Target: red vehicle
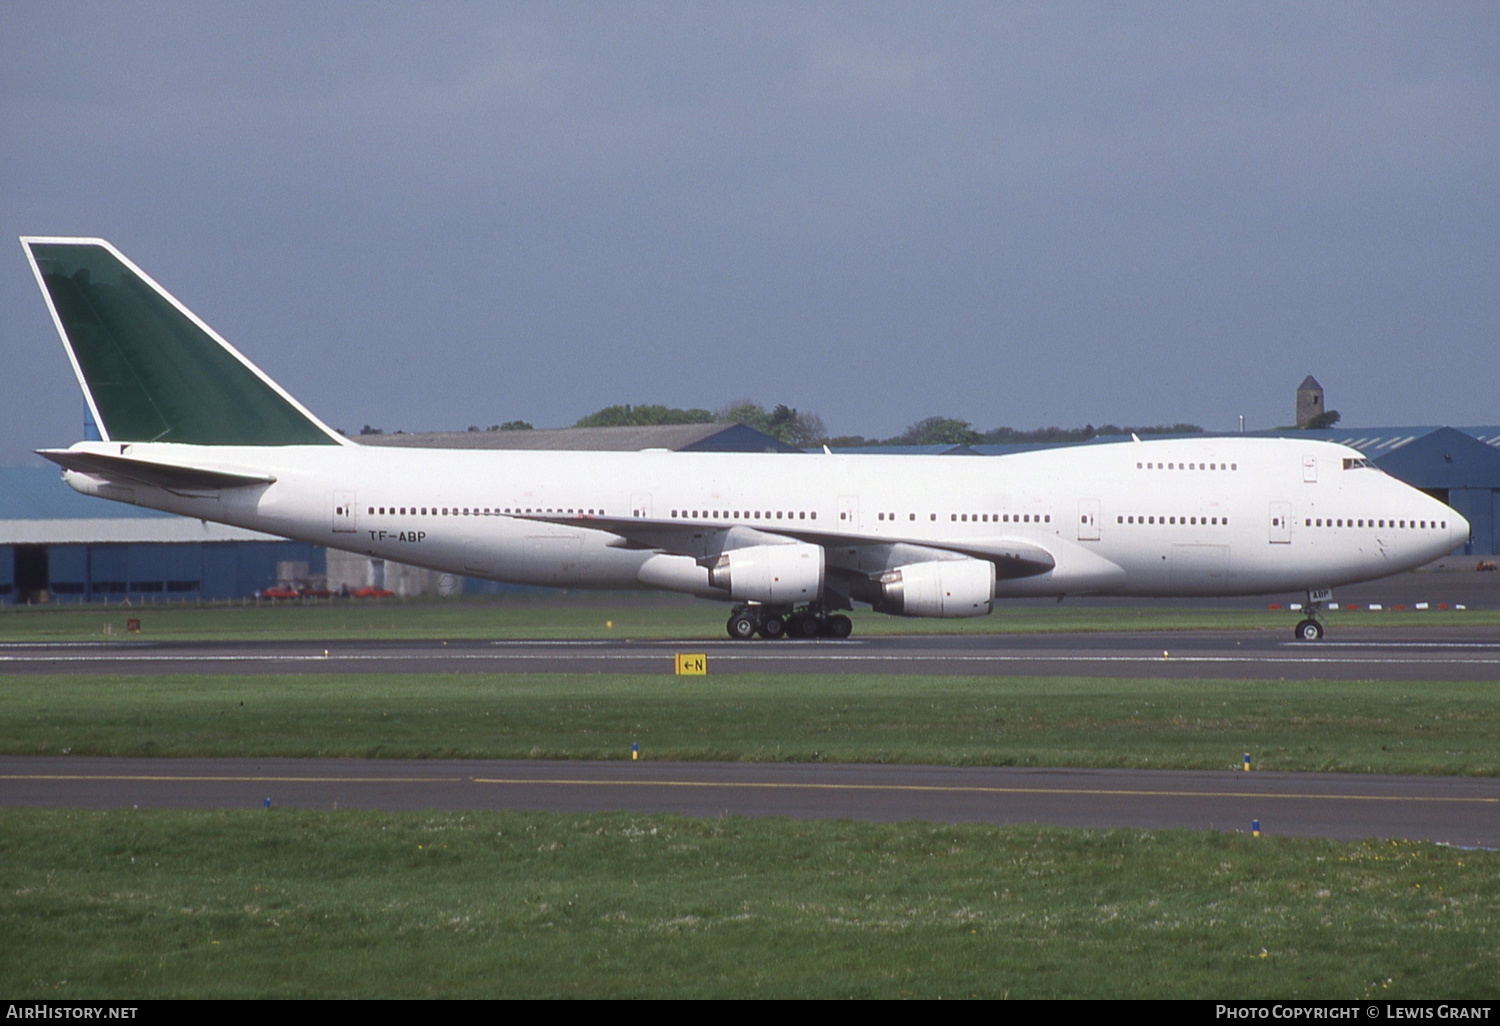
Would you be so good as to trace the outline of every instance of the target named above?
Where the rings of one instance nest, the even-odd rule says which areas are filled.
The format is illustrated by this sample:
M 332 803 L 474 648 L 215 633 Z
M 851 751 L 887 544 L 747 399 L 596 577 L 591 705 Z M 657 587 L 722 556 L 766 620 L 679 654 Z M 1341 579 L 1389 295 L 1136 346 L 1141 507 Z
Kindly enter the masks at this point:
M 351 596 L 357 598 L 383 598 L 394 597 L 394 592 L 384 588 L 379 588 L 372 586 L 365 586 L 352 590 Z
M 295 599 L 300 597 L 298 591 L 290 586 L 280 584 L 261 590 L 256 594 L 256 598 L 278 600 Z

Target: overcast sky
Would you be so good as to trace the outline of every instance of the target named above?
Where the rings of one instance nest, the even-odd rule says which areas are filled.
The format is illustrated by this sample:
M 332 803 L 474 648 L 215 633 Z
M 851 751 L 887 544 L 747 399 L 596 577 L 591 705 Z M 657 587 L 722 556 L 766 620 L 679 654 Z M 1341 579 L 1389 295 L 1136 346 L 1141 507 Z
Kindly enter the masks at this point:
M 1500 423 L 1500 4 L 1473 3 L 359 4 L 311 3 L 11 3 L 0 6 L 0 233 L 105 236 L 326 421 L 341 428 L 450 429 L 517 419 L 558 427 L 614 402 L 716 407 L 741 397 L 818 412 L 833 433 L 886 436 L 938 413 L 988 427 L 1191 421 L 1215 430 L 1289 423 L 1295 386 L 1312 372 L 1349 425 Z M 80 438 L 82 403 L 19 246 L 0 262 L 5 358 L 0 387 L 0 464 Z

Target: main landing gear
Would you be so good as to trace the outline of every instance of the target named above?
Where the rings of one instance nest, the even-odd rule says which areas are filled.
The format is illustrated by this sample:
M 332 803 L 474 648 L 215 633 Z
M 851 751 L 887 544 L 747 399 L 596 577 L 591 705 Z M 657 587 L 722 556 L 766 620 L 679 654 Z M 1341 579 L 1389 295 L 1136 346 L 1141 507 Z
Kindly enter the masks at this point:
M 849 617 L 839 614 L 827 615 L 819 608 L 812 606 L 793 609 L 753 605 L 735 607 L 727 622 L 726 629 L 729 637 L 736 640 L 749 640 L 756 636 L 769 640 L 784 638 L 797 639 L 828 638 L 841 639 L 849 637 L 852 631 L 852 622 Z
M 1320 640 L 1324 637 L 1324 628 L 1321 617 L 1324 605 L 1332 600 L 1332 592 L 1328 589 L 1307 592 L 1307 600 L 1302 607 L 1306 617 L 1298 623 L 1294 629 L 1294 636 L 1297 640 L 1312 642 Z

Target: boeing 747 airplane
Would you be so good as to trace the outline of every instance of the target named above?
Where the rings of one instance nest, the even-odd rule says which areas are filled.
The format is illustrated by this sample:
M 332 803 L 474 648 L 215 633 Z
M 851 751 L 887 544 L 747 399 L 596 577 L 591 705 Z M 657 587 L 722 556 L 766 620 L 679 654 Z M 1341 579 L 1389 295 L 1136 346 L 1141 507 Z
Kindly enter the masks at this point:
M 1464 544 L 1470 525 L 1451 508 L 1383 473 L 1349 447 L 1309 440 L 1210 437 L 1101 444 L 988 457 L 432 450 L 360 446 L 329 428 L 106 241 L 86 238 L 21 239 L 101 438 L 39 453 L 62 467 L 67 485 L 91 495 L 461 575 L 524 584 L 673 591 L 734 603 L 726 628 L 731 638 L 848 637 L 853 602 L 904 617 L 968 617 L 989 614 L 995 599 L 1020 596 L 1212 596 L 1306 592 L 1297 638 L 1316 641 L 1332 587 L 1413 569 Z

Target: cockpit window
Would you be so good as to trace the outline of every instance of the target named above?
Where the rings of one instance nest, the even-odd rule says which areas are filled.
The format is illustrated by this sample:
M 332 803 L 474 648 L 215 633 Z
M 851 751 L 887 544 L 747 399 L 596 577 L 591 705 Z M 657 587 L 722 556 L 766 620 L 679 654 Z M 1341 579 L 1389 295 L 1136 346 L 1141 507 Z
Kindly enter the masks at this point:
M 1342 465 L 1344 470 L 1357 469 L 1375 469 L 1373 463 L 1369 460 L 1365 458 L 1343 458 Z

